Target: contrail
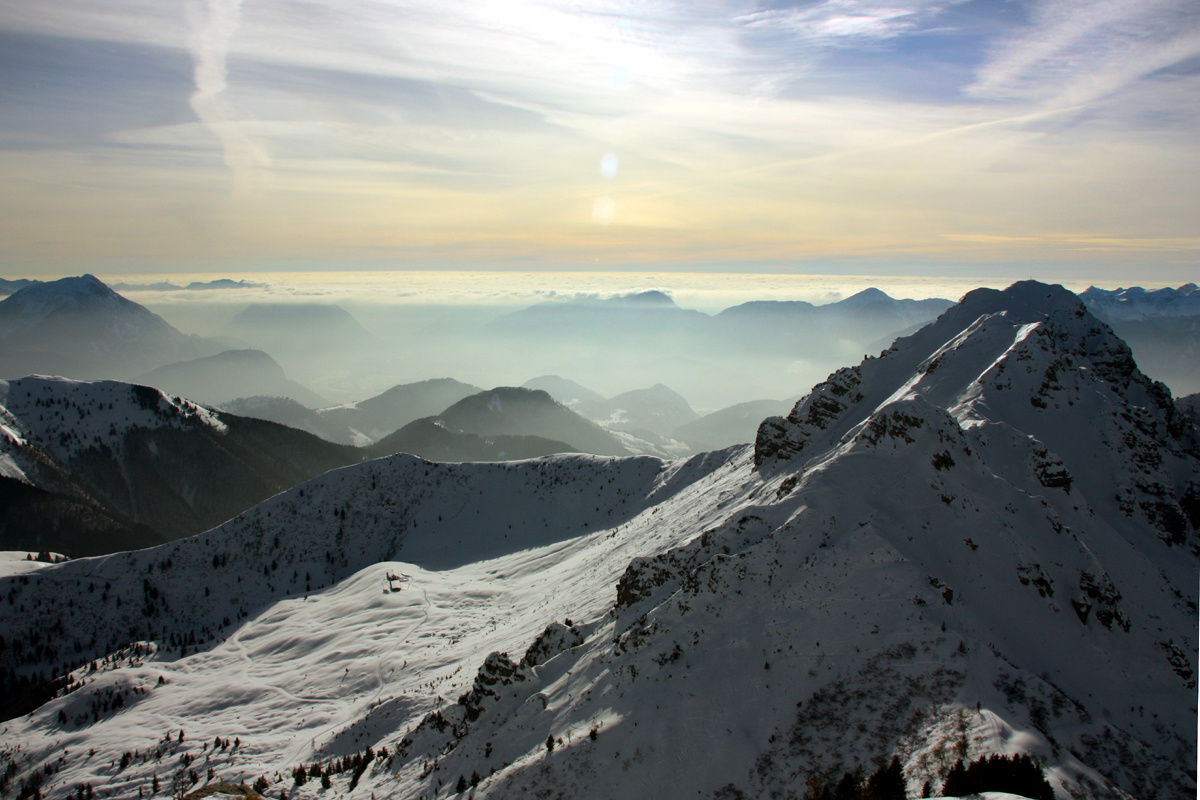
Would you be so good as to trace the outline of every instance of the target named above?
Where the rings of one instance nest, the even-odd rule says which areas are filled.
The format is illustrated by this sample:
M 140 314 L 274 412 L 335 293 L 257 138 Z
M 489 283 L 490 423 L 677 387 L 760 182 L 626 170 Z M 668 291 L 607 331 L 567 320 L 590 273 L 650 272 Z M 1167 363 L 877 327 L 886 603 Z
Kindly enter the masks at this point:
M 231 41 L 239 26 L 242 0 L 207 0 L 204 6 L 204 15 L 196 27 L 192 45 L 195 89 L 190 98 L 190 104 L 200 120 L 219 140 L 223 149 L 224 161 L 234 173 L 235 185 L 243 183 L 248 172 L 265 166 L 270 162 L 267 155 L 247 134 L 237 118 L 232 105 L 224 95 L 227 85 L 227 58 Z

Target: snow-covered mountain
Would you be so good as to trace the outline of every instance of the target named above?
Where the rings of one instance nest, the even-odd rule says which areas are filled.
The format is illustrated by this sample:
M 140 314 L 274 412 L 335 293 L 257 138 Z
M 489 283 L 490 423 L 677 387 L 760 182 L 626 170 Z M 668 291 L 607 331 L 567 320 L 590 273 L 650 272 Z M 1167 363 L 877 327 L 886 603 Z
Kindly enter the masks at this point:
M 11 787 L 39 785 L 45 797 L 65 797 L 88 785 L 104 796 L 131 798 L 161 782 L 265 781 L 268 796 L 372 798 L 481 797 L 800 797 L 850 768 L 872 769 L 898 756 L 911 793 L 940 783 L 956 760 L 991 753 L 1031 753 L 1043 764 L 1060 798 L 1192 797 L 1195 793 L 1197 586 L 1200 569 L 1200 455 L 1195 428 L 1162 388 L 1139 374 L 1126 346 L 1060 287 L 1023 282 L 1003 291 L 973 291 L 934 323 L 877 357 L 830 376 L 787 415 L 763 422 L 756 444 L 677 461 L 568 455 L 507 464 L 434 464 L 403 455 L 335 470 L 265 502 L 210 532 L 153 549 L 50 566 L 0 581 L 0 593 L 15 611 L 0 619 L 0 666 L 26 676 L 74 667 L 68 686 L 25 685 L 28 697 L 58 696 L 3 724 L 0 770 Z
M 77 378 L 126 377 L 175 361 L 213 354 L 220 349 L 215 343 L 183 334 L 148 309 L 117 294 L 96 278 L 89 274 L 24 286 L 0 302 L 0 375 L 11 377 L 34 373 L 59 374 Z
M 1078 295 L 1090 311 L 1106 321 L 1147 319 L 1157 317 L 1200 316 L 1200 288 L 1194 283 L 1188 283 L 1177 288 L 1167 287 L 1150 290 L 1137 286 L 1112 290 L 1105 290 L 1092 286 Z
M 29 436 L 26 427 L 0 402 L 0 550 L 52 551 L 76 556 L 101 554 L 162 544 L 167 539 L 147 526 L 138 524 L 108 505 L 91 490 L 75 479 Z
M 17 380 L 0 381 L 0 408 L 11 453 L 7 459 L 24 474 L 10 476 L 43 489 L 99 502 L 109 513 L 157 531 L 156 539 L 172 539 L 203 531 L 270 496 L 336 466 L 362 460 L 358 451 L 273 423 L 222 413 L 146 386 L 110 381 L 80 381 L 31 375 Z M 67 550 L 72 554 L 98 552 L 94 547 Z M 45 545 L 58 550 L 63 543 L 48 540 Z

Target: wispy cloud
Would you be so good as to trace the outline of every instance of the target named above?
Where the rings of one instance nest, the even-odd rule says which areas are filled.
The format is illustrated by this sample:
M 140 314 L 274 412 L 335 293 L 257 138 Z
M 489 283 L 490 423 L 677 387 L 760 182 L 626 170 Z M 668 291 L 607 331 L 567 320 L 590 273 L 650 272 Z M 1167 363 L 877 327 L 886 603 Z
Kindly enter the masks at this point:
M 848 46 L 864 41 L 888 39 L 921 29 L 948 8 L 967 0 L 824 0 L 806 7 L 761 10 L 740 17 L 739 21 L 750 28 L 769 28 L 784 31 L 811 45 Z
M 190 43 L 193 56 L 195 89 L 189 103 L 199 119 L 221 143 L 225 162 L 234 173 L 235 185 L 243 189 L 255 170 L 269 166 L 270 160 L 264 148 L 250 136 L 226 94 L 228 69 L 227 61 L 233 39 L 240 25 L 241 0 L 208 0 L 194 11 L 194 28 Z
M 1075 106 L 1109 95 L 1148 75 L 1200 55 L 1200 6 L 1192 0 L 1102 0 L 1090 3 L 1077 0 L 1045 0 L 1033 8 L 1030 25 L 1018 29 L 993 47 L 988 62 L 978 71 L 978 78 L 968 91 L 972 96 L 983 99 L 1020 100 Z

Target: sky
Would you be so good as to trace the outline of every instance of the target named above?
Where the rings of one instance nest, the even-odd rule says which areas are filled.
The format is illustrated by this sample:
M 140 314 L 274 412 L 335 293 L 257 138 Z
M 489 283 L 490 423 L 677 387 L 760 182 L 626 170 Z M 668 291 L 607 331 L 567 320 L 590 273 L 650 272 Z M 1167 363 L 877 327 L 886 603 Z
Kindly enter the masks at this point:
M 375 0 L 0 0 L 0 276 L 17 277 L 104 274 L 368 270 L 642 270 L 739 273 L 1027 277 L 1108 284 L 1178 285 L 1200 274 L 1200 8 L 1194 0 L 822 0 L 806 2 L 668 1 Z

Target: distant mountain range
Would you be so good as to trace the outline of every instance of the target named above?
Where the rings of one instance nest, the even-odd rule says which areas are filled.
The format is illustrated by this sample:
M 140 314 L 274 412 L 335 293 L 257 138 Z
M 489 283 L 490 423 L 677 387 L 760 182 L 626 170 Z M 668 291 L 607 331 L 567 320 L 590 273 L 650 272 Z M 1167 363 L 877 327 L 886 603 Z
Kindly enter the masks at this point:
M 1138 286 L 1113 290 L 1105 290 L 1092 286 L 1078 295 L 1091 312 L 1100 318 L 1110 322 L 1122 320 L 1142 320 L 1159 317 L 1188 317 L 1200 315 L 1200 288 L 1194 283 L 1189 283 L 1176 288 L 1167 287 L 1154 290 L 1147 290 Z
M 721 449 L 733 445 L 753 441 L 759 425 L 764 418 L 785 414 L 792 406 L 792 402 L 772 400 L 758 400 L 739 404 L 719 410 L 679 426 L 673 432 L 673 436 L 688 443 L 697 452 Z
M 417 419 L 433 416 L 460 400 L 483 391 L 478 387 L 448 378 L 440 378 L 395 386 L 376 396 L 351 404 L 322 409 L 319 414 L 328 421 L 358 431 L 370 441 L 376 441 Z
M 559 402 L 618 435 L 627 449 L 640 453 L 678 457 L 752 441 L 759 422 L 765 417 L 785 411 L 791 405 L 782 401 L 767 400 L 749 401 L 701 416 L 696 413 L 685 398 L 663 384 L 606 398 L 574 381 L 550 374 L 526 381 L 524 387 L 544 389 Z M 634 438 L 620 437 L 621 433 L 635 434 Z
M 270 421 L 308 432 L 327 441 L 346 445 L 363 446 L 374 443 L 373 439 L 346 425 L 324 415 L 321 411 L 310 408 L 288 397 L 264 395 L 253 395 L 238 398 L 219 404 L 218 409 L 240 416 Z
M 30 374 L 58 375 L 79 379 L 113 378 L 128 379 L 203 402 L 217 403 L 252 394 L 284 396 L 314 408 L 329 402 L 308 388 L 288 379 L 279 364 L 262 351 L 231 351 L 221 343 L 181 333 L 156 314 L 119 294 L 91 275 L 48 282 L 16 281 L 9 285 L 22 284 L 0 303 L 0 375 L 15 377 Z M 210 284 L 190 285 L 192 289 L 238 284 L 232 281 L 215 281 Z
M 728 347 L 732 335 L 740 345 L 746 341 L 789 340 L 818 335 L 823 339 L 831 327 L 846 331 L 856 339 L 868 341 L 920 322 L 928 322 L 954 303 L 945 299 L 895 300 L 879 289 L 870 288 L 837 302 L 819 306 L 800 301 L 753 301 L 729 308 L 713 316 L 680 307 L 662 291 L 649 291 L 603 299 L 580 299 L 540 303 L 499 318 L 492 327 L 502 334 L 533 336 L 565 336 L 573 339 L 590 338 L 601 332 L 617 341 L 680 337 Z
M 1141 368 L 1150 376 L 1168 382 L 1177 394 L 1200 392 L 1200 289 L 1192 282 L 1176 288 L 1145 290 L 1141 286 L 1107 291 L 1091 287 L 1079 295 L 1091 312 L 1111 325 L 1116 333 L 1130 345 Z
M 324 356 L 330 353 L 352 354 L 375 344 L 375 338 L 349 313 L 337 305 L 316 303 L 255 303 L 238 312 L 223 330 L 225 336 L 250 343 L 255 349 L 262 349 L 282 358 L 307 355 L 312 356 Z
M 379 385 L 379 375 L 406 369 L 404 348 L 374 337 L 346 310 L 327 303 L 256 303 L 238 311 L 219 342 L 185 335 L 145 308 L 120 296 L 92 275 L 46 282 L 25 279 L 0 282 L 0 328 L 0 375 L 57 374 L 80 379 L 113 378 L 155 384 L 164 390 L 214 403 L 249 396 L 287 396 L 312 408 L 353 395 L 354 385 Z M 666 384 L 708 406 L 791 393 L 784 379 L 794 372 L 810 383 L 844 359 L 885 349 L 897 334 L 913 332 L 950 304 L 948 300 L 898 300 L 873 287 L 836 303 L 817 306 L 797 301 L 744 302 L 712 316 L 680 307 L 663 291 L 650 291 L 604 299 L 579 298 L 541 303 L 496 319 L 475 349 L 479 358 L 498 358 L 513 348 L 523 359 L 605 384 Z M 1182 394 L 1200 389 L 1199 291 L 1188 283 L 1177 288 L 1101 290 L 1093 287 L 1080 295 L 1091 311 L 1112 324 L 1130 344 L 1144 369 Z M 450 325 L 429 331 L 452 364 L 469 364 L 471 332 Z M 253 287 L 249 282 L 225 279 L 187 284 L 120 284 L 132 290 L 204 291 Z M 232 349 L 257 349 L 278 363 L 247 371 L 244 359 L 220 355 Z M 669 425 L 631 419 L 612 426 L 669 438 Z M 447 403 L 388 427 L 354 428 L 375 440 L 422 416 L 438 413 Z M 563 390 L 555 395 L 569 405 L 586 401 Z M 591 420 L 610 418 L 580 405 L 575 409 Z M 207 376 L 189 383 L 183 377 L 202 368 Z M 746 387 L 740 398 L 731 387 Z
M 466 432 L 434 417 L 414 421 L 364 449 L 373 456 L 382 457 L 400 453 L 417 454 L 432 461 L 451 462 L 487 462 L 529 459 L 560 453 L 580 452 L 577 448 L 568 443 L 528 434 L 482 434 Z
M 25 279 L 7 280 L 9 279 L 0 279 L 0 295 L 9 295 L 20 289 L 35 283 L 39 283 L 40 281 Z
M 555 375 L 543 375 L 527 381 L 521 385 L 525 388 L 545 391 L 556 400 L 585 418 L 594 421 L 606 420 L 613 415 L 608 399 L 596 392 L 572 380 Z
M 630 454 L 609 431 L 581 417 L 553 399 L 547 392 L 515 387 L 500 387 L 462 399 L 437 415 L 435 419 L 445 424 L 452 430 L 487 436 L 504 435 L 536 435 L 549 440 L 569 443 L 576 451 L 601 455 L 626 455 Z
M 540 372 L 570 376 L 591 386 L 650 386 L 661 383 L 709 408 L 766 397 L 786 396 L 794 391 L 792 381 L 811 384 L 848 358 L 860 358 L 876 340 L 930 320 L 951 303 L 947 300 L 894 300 L 879 290 L 869 290 L 837 303 L 819 306 L 801 302 L 761 302 L 741 304 L 714 315 L 679 307 L 666 292 L 650 291 L 608 298 L 571 298 L 540 303 L 497 318 L 486 331 L 496 347 L 530 354 L 532 362 L 548 367 Z
M 269 285 L 263 283 L 244 280 L 222 279 L 216 279 L 209 281 L 193 281 L 182 286 L 168 281 L 162 281 L 146 284 L 136 284 L 119 282 L 111 285 L 115 291 L 205 291 L 237 289 L 265 288 Z
M 861 341 L 870 341 L 917 324 L 929 322 L 954 303 L 949 300 L 937 298 L 920 300 L 894 299 L 879 289 L 869 288 L 838 302 L 816 306 L 802 301 L 753 301 L 729 308 L 716 315 L 713 320 L 721 336 L 732 336 L 755 341 L 772 341 L 778 346 L 783 343 L 796 344 L 807 338 L 825 338 L 832 328 Z
M 159 281 L 152 283 L 135 283 L 117 282 L 110 284 L 110 288 L 117 292 L 128 291 L 200 291 L 230 289 L 266 288 L 267 284 L 245 280 L 215 279 L 208 281 L 193 281 L 182 286 L 168 281 Z M 0 295 L 7 295 L 32 284 L 43 283 L 43 281 L 31 279 L 20 279 L 12 280 L 0 279 Z
M 546 336 L 566 336 L 574 339 L 589 338 L 602 333 L 614 344 L 646 337 L 677 336 L 697 336 L 709 320 L 708 315 L 698 311 L 680 308 L 666 293 L 659 291 L 646 291 L 602 299 L 586 298 L 543 302 L 500 317 L 491 326 L 497 334 L 540 338 Z
M 213 405 L 218 405 L 245 396 L 274 396 L 293 400 L 309 408 L 318 408 L 328 405 L 328 400 L 302 385 L 287 378 L 282 367 L 265 352 L 258 350 L 229 350 L 211 356 L 167 365 L 135 377 L 134 382 L 155 387 L 169 393 Z

